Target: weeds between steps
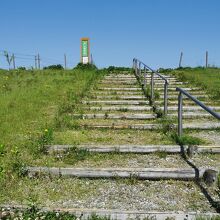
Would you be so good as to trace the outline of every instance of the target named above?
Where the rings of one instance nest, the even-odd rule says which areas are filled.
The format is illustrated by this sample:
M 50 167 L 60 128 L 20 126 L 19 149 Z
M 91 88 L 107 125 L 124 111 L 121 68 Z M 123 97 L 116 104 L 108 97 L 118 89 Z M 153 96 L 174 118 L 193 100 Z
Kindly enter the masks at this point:
M 174 119 L 162 117 L 162 118 L 159 119 L 160 124 L 162 125 L 161 129 L 163 134 L 167 135 L 170 138 L 177 144 L 182 146 L 187 145 L 198 145 L 205 144 L 205 141 L 199 138 L 188 135 L 184 135 L 180 137 L 178 135 L 175 126 L 175 121 Z

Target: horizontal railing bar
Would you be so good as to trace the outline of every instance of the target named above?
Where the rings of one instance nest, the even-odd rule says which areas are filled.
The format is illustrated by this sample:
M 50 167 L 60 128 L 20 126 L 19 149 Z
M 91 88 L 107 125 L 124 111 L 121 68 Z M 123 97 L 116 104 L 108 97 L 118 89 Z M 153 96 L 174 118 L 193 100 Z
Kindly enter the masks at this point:
M 132 60 L 135 60 L 139 62 L 140 63 L 149 70 L 157 75 L 162 79 L 168 84 L 169 84 L 169 82 L 166 78 L 156 71 L 151 68 L 141 61 L 135 58 Z
M 182 92 L 181 93 L 183 94 L 193 101 L 198 105 L 204 109 L 204 110 L 208 112 L 216 118 L 220 120 L 220 114 L 215 112 L 210 108 L 194 97 L 184 90 L 178 87 L 177 86 L 176 91 Z

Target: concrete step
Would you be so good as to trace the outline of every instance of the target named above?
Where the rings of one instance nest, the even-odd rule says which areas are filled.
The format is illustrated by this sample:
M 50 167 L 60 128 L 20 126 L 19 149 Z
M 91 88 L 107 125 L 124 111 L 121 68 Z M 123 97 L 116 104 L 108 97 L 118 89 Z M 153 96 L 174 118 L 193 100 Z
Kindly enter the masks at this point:
M 213 118 L 213 116 L 211 114 L 202 112 L 189 112 L 185 113 L 184 111 L 183 116 L 183 118 L 186 119 L 201 118 Z M 174 114 L 168 114 L 168 116 L 172 118 L 176 118 L 178 117 L 178 113 L 177 112 Z
M 102 124 L 86 124 L 82 125 L 82 127 L 91 128 L 104 129 L 102 128 L 111 129 L 125 129 L 144 130 L 158 130 L 162 128 L 160 124 L 145 124 L 147 123 L 142 124 L 126 123 L 128 124 L 116 123 L 104 123 Z M 207 122 L 197 122 L 195 123 L 191 123 L 183 124 L 183 129 L 198 130 L 211 130 L 220 129 L 220 122 L 211 122 L 213 123 Z M 174 128 L 177 128 L 177 126 L 175 123 Z
M 140 96 L 141 95 L 137 96 L 120 96 L 106 95 L 104 96 L 96 96 L 97 99 L 104 99 L 102 98 L 109 99 L 113 99 L 128 100 L 146 100 L 146 97 L 144 95 Z
M 198 95 L 194 95 L 192 96 L 198 99 L 199 98 L 208 98 L 209 96 L 205 94 L 199 94 Z M 168 99 L 176 99 L 177 101 L 178 97 L 178 94 L 174 95 L 169 95 L 168 93 Z M 184 100 L 185 99 L 187 99 L 189 98 L 183 95 Z M 160 95 L 161 98 L 164 98 L 162 97 L 164 96 Z
M 183 110 L 186 111 L 196 111 L 198 115 L 199 114 L 201 113 L 200 111 L 206 112 L 204 111 L 206 110 L 204 110 L 199 106 L 183 106 Z M 171 111 L 177 111 L 178 109 L 178 107 L 176 106 L 168 106 L 168 110 Z M 211 106 L 208 108 L 210 108 L 214 111 L 220 111 L 220 106 Z M 164 107 L 160 107 L 161 111 L 163 108 Z
M 91 95 L 143 95 L 143 92 L 141 91 L 96 91 Z
M 87 119 L 122 119 L 126 120 L 127 119 L 132 120 L 136 120 L 134 119 L 141 120 L 154 119 L 157 117 L 153 114 L 136 114 L 132 113 L 128 114 L 111 114 L 112 113 L 107 114 L 103 114 L 99 113 L 100 114 L 72 114 L 70 115 L 76 118 Z
M 130 111 L 151 111 L 152 109 L 152 107 L 148 106 L 137 106 L 133 105 L 135 106 L 129 105 L 130 106 L 123 105 L 125 106 L 103 106 L 101 107 L 93 106 L 86 108 L 89 110 L 104 111 L 121 111 L 125 110 Z
M 102 90 L 107 91 L 105 90 L 110 91 L 142 91 L 142 88 L 136 87 L 137 88 L 133 87 L 129 88 L 130 87 L 125 88 L 127 87 L 116 88 L 118 87 L 108 87 L 110 88 L 102 87 L 104 88 L 100 88 L 97 90 Z
M 198 176 L 198 178 L 202 179 L 204 174 L 206 170 L 205 168 L 199 168 L 197 174 L 194 168 L 190 168 L 186 169 L 176 168 L 141 168 L 143 169 L 137 168 L 74 168 L 44 167 L 28 167 L 27 169 L 29 178 L 37 176 L 44 175 L 51 175 L 76 178 L 119 178 L 117 177 L 124 178 L 129 178 L 133 177 L 137 179 L 146 180 L 164 180 L 168 179 L 181 180 L 195 180 Z
M 183 90 L 191 92 L 192 91 L 202 91 L 202 89 L 197 87 L 193 87 L 195 88 L 182 88 Z M 176 88 L 172 87 L 174 88 L 168 87 L 168 91 L 176 91 Z M 162 90 L 163 92 L 164 88 L 162 86 L 161 88 L 157 88 L 155 89 L 161 91 Z
M 147 101 L 141 101 L 125 100 L 90 100 L 86 101 L 82 101 L 83 104 L 95 104 L 100 105 L 98 104 L 111 105 L 145 105 L 149 104 L 149 101 L 145 100 Z
M 112 79 L 105 79 L 104 77 L 104 79 L 99 82 L 101 83 L 108 84 L 108 83 L 112 84 L 117 83 L 126 83 L 131 84 L 136 83 L 139 81 L 136 78 L 132 79 L 133 78 L 125 79 L 116 79 L 110 78 Z M 169 80 L 170 83 L 181 82 L 176 79 L 169 79 Z M 165 82 L 161 79 L 160 79 L 156 78 L 158 79 L 154 79 L 155 82 Z M 150 78 L 146 78 L 147 83 L 150 83 L 151 79 Z
M 105 219 L 107 215 L 109 219 L 126 220 L 130 219 L 147 220 L 147 219 L 152 220 L 163 220 L 167 219 L 184 220 L 196 220 L 198 217 L 198 212 L 196 211 L 192 212 L 192 211 L 188 212 L 178 211 L 148 211 L 132 210 L 110 209 L 106 209 L 72 208 L 67 208 L 59 207 L 53 208 L 45 207 L 40 207 L 43 212 L 67 213 L 74 214 L 72 215 L 78 216 L 77 220 L 81 220 L 92 219 L 92 216 L 96 215 Z M 17 209 L 21 211 L 28 210 L 29 206 L 7 205 L 2 205 L 2 206 L 5 210 L 9 210 L 16 213 Z M 199 215 L 203 219 L 209 219 L 214 218 L 217 220 L 217 217 L 220 216 L 219 214 L 213 212 L 203 213 L 200 212 Z
M 189 99 L 184 99 L 183 101 L 183 105 L 193 105 L 198 106 L 198 105 Z M 176 105 L 176 106 L 178 105 L 178 101 L 176 100 L 171 100 L 173 99 L 169 100 L 168 101 L 168 106 L 171 105 Z M 163 99 L 161 99 L 156 101 L 155 100 L 155 104 L 159 105 L 163 105 L 164 103 Z M 214 105 L 214 103 L 212 102 L 207 101 L 203 101 L 203 104 L 210 105 Z
M 148 153 L 164 152 L 171 153 L 181 153 L 182 151 L 182 147 L 178 145 L 126 145 L 97 145 L 92 144 L 88 145 L 76 145 L 78 146 L 72 145 L 48 145 L 44 146 L 48 149 L 48 153 L 52 154 L 57 153 L 61 153 L 69 150 L 72 148 L 74 148 L 86 150 L 90 152 L 97 153 L 141 153 L 139 154 Z M 201 153 L 220 153 L 220 145 L 218 146 L 210 146 L 203 145 L 199 146 L 196 146 L 196 152 Z M 184 146 L 184 151 L 187 151 L 188 147 L 189 146 Z
M 105 111 L 120 111 L 124 110 L 131 111 L 152 111 L 153 108 L 149 106 L 136 106 L 128 105 L 130 106 L 125 105 L 123 106 L 92 106 L 84 109 L 90 110 Z M 198 114 L 201 113 L 200 111 L 206 112 L 199 106 L 183 106 L 183 111 L 196 111 Z M 177 111 L 178 109 L 178 107 L 176 106 L 168 106 L 168 110 L 171 111 Z M 220 106 L 211 106 L 208 108 L 210 108 L 214 111 L 220 111 Z M 163 107 L 159 107 L 159 109 L 163 110 Z

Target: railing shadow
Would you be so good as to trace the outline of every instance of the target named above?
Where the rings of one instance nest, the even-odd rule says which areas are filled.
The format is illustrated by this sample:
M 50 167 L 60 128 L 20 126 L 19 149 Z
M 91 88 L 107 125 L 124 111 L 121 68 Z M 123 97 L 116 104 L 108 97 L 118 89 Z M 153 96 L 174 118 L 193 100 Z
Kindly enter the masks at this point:
M 199 177 L 199 169 L 190 161 L 189 161 L 184 148 L 183 146 L 179 146 L 181 147 L 181 155 L 185 162 L 195 170 L 195 181 L 194 181 L 195 183 L 199 188 L 203 194 L 209 202 L 212 207 L 214 208 L 217 213 L 220 213 L 220 203 L 214 200 L 210 194 L 209 193 L 207 189 L 203 186 L 201 181 Z

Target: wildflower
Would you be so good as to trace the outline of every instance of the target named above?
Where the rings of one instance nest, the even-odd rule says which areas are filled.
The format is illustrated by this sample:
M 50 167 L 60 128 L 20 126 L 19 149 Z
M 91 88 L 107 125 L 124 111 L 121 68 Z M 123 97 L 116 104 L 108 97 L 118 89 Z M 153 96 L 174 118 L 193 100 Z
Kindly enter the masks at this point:
M 48 132 L 48 129 L 45 129 L 45 132 Z

